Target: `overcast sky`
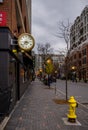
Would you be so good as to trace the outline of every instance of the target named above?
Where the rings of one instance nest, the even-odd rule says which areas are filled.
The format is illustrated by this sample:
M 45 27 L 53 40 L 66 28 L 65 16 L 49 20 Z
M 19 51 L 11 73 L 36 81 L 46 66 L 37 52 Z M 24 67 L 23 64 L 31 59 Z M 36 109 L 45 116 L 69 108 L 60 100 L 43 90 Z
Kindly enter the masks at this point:
M 54 50 L 58 50 L 60 48 L 66 48 L 66 42 L 65 44 L 64 40 L 60 39 L 59 38 L 54 36 L 55 33 L 56 35 L 58 28 L 57 23 L 60 21 L 64 21 L 66 22 L 68 18 L 70 22 L 73 23 L 77 16 L 79 16 L 86 5 L 88 5 L 88 0 L 32 0 L 32 35 L 34 36 L 35 40 L 35 45 L 34 50 L 38 50 L 36 49 L 37 47 L 37 43 L 41 43 L 42 44 L 46 43 L 50 43 L 53 49 L 54 47 Z

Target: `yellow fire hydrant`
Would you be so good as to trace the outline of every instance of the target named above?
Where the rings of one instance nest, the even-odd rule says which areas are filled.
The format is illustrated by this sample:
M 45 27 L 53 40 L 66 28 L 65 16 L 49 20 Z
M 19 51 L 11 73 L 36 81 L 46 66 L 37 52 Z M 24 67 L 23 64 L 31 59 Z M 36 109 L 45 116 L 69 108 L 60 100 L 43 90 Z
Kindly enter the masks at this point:
M 73 96 L 72 95 L 68 101 L 69 105 L 69 112 L 67 116 L 68 117 L 68 121 L 74 123 L 76 122 L 76 118 L 77 118 L 75 111 L 76 111 L 77 103 Z

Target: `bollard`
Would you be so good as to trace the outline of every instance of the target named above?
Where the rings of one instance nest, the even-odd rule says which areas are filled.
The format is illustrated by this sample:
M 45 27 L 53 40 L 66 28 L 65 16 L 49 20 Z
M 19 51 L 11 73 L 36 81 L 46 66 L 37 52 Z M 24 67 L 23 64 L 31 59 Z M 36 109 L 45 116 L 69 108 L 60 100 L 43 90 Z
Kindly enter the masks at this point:
M 69 105 L 69 112 L 67 116 L 68 117 L 68 121 L 73 123 L 77 122 L 76 121 L 77 116 L 75 112 L 76 111 L 77 103 L 73 96 L 72 95 L 68 101 Z

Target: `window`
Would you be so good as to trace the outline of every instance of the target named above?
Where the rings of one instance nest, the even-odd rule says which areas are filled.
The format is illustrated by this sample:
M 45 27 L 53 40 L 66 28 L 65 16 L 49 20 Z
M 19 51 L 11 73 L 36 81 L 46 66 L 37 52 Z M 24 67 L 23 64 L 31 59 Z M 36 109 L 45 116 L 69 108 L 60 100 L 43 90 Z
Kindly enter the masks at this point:
M 84 17 L 84 22 L 86 25 L 86 17 Z
M 81 58 L 81 53 L 79 53 L 79 58 Z
M 76 59 L 76 53 L 74 56 L 74 59 Z
M 82 50 L 83 57 L 85 54 L 86 56 L 86 49 Z
M 88 23 L 87 25 L 87 33 L 88 31 Z
M 88 13 L 87 15 L 87 23 L 88 21 Z
M 81 66 L 81 59 L 79 62 L 79 66 Z
M 86 57 L 84 57 L 83 60 L 83 64 L 86 64 Z

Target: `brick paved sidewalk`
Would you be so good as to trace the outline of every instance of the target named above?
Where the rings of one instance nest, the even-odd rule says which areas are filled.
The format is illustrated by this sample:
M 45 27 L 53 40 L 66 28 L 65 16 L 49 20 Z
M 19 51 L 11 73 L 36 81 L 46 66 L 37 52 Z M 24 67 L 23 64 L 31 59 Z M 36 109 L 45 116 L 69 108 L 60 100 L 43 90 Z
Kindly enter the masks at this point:
M 82 124 L 80 125 L 70 124 L 65 124 L 63 120 L 65 117 L 65 119 L 67 118 L 66 114 L 68 111 L 68 106 L 67 104 L 59 105 L 61 104 L 57 104 L 52 100 L 56 98 L 57 98 L 57 96 L 55 94 L 55 90 L 52 88 L 50 89 L 37 79 L 33 82 L 32 82 L 28 89 L 25 93 L 24 95 L 18 104 L 11 117 L 6 126 L 4 130 L 88 130 L 88 113 L 79 107 L 80 108 L 77 108 L 78 119 L 77 120 Z M 59 95 L 58 95 L 58 98 L 63 98 L 63 96 Z

